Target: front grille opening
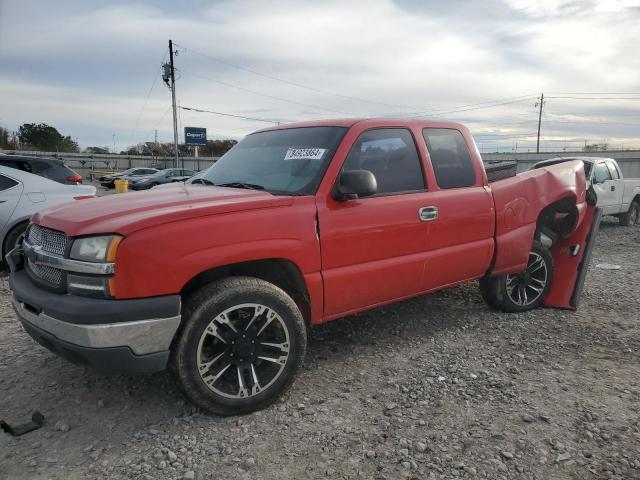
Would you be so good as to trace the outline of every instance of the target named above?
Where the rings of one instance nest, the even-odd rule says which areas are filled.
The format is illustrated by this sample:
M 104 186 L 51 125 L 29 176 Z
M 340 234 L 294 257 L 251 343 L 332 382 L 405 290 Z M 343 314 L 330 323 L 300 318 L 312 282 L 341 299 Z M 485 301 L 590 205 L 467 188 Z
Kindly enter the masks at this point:
M 34 275 L 42 281 L 54 287 L 59 288 L 63 286 L 63 274 L 62 270 L 52 267 L 44 265 L 36 264 L 27 259 L 27 264 L 28 268 L 32 273 Z
M 62 232 L 46 228 L 36 224 L 31 224 L 26 234 L 26 241 L 32 245 L 41 248 L 43 252 L 49 253 L 63 257 L 68 246 L 71 240 Z M 62 292 L 65 288 L 65 273 L 63 270 L 46 265 L 42 265 L 34 263 L 27 258 L 26 265 L 27 272 L 31 278 L 43 287 L 55 291 Z
M 27 303 L 23 303 L 23 305 L 24 309 L 36 315 L 38 315 L 40 314 L 42 310 L 31 305 Z
M 36 224 L 32 224 L 27 233 L 27 239 L 30 244 L 37 246 L 41 246 L 44 251 L 62 256 L 64 255 L 69 239 L 64 233 L 42 227 Z

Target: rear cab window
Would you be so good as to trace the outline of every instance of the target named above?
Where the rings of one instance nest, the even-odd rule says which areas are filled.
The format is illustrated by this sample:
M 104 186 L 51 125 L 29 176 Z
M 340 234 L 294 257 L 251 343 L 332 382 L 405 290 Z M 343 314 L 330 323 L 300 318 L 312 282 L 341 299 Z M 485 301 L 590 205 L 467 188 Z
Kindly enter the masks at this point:
M 438 186 L 442 189 L 461 188 L 474 186 L 476 182 L 476 173 L 474 165 L 471 159 L 467 144 L 459 130 L 444 128 L 424 128 L 422 132 L 435 174 Z
M 594 175 L 594 183 L 603 183 L 608 180 L 612 179 L 609 169 L 605 163 L 600 163 L 595 166 Z
M 615 180 L 620 178 L 620 175 L 614 163 L 612 162 L 606 162 L 611 176 L 611 178 Z

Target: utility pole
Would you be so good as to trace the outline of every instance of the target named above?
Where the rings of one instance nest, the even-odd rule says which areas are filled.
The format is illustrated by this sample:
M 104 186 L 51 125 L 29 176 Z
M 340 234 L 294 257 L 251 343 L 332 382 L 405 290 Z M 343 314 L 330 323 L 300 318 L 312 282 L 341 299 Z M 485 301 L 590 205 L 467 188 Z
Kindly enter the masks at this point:
M 174 57 L 174 53 L 172 40 L 169 40 L 169 50 L 170 62 L 163 65 L 163 80 L 171 90 L 172 98 L 173 121 L 174 139 L 174 155 L 175 167 L 178 167 L 178 143 L 177 120 L 176 98 L 175 91 L 175 80 Z
M 113 152 L 115 155 L 116 151 L 115 140 L 115 135 L 116 137 L 115 132 L 113 135 L 112 133 L 113 147 Z
M 544 94 L 542 93 L 540 98 L 539 99 L 539 103 L 538 101 L 535 105 L 536 107 L 539 106 L 539 119 L 538 123 L 537 140 L 536 153 L 539 153 L 540 141 L 541 121 L 542 113 L 544 102 Z

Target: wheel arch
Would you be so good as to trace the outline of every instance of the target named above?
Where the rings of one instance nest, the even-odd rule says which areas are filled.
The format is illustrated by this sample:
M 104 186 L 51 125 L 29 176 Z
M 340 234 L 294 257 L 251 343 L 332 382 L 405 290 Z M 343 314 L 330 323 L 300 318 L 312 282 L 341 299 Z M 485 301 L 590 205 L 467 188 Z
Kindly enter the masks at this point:
M 240 262 L 211 268 L 199 273 L 186 282 L 180 292 L 183 301 L 204 285 L 220 279 L 235 276 L 247 276 L 259 278 L 275 285 L 287 293 L 296 303 L 307 323 L 311 322 L 311 303 L 308 289 L 300 268 L 292 260 L 281 258 L 270 258 Z
M 580 213 L 575 196 L 566 196 L 549 204 L 543 208 L 539 213 L 536 220 L 536 227 L 534 235 L 533 242 L 537 241 L 542 245 L 549 248 L 556 242 L 558 238 L 563 237 L 571 233 L 577 225 L 580 217 Z

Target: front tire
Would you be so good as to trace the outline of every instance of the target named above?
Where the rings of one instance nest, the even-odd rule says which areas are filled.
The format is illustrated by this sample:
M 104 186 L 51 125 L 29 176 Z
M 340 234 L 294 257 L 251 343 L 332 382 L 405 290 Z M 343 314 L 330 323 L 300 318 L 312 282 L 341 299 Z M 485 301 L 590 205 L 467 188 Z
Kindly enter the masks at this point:
M 2 251 L 2 261 L 4 261 L 5 255 L 15 248 L 21 245 L 24 238 L 25 233 L 28 226 L 28 222 L 24 222 L 17 225 L 11 229 L 5 238 Z
M 534 244 L 529 256 L 527 267 L 523 272 L 495 277 L 487 277 L 480 280 L 481 293 L 486 303 L 492 307 L 507 312 L 520 312 L 529 310 L 539 307 L 543 302 L 550 288 L 553 277 L 553 261 L 550 251 L 538 244 Z
M 632 226 L 636 225 L 640 223 L 640 205 L 637 201 L 633 201 L 630 206 L 628 212 L 624 213 L 619 216 L 620 224 L 624 226 Z
M 245 414 L 264 408 L 278 399 L 291 384 L 304 358 L 306 350 L 306 328 L 302 315 L 295 302 L 281 289 L 266 281 L 250 277 L 231 277 L 210 284 L 197 291 L 186 303 L 183 315 L 184 326 L 173 349 L 171 367 L 184 394 L 196 405 L 206 411 L 221 415 Z

